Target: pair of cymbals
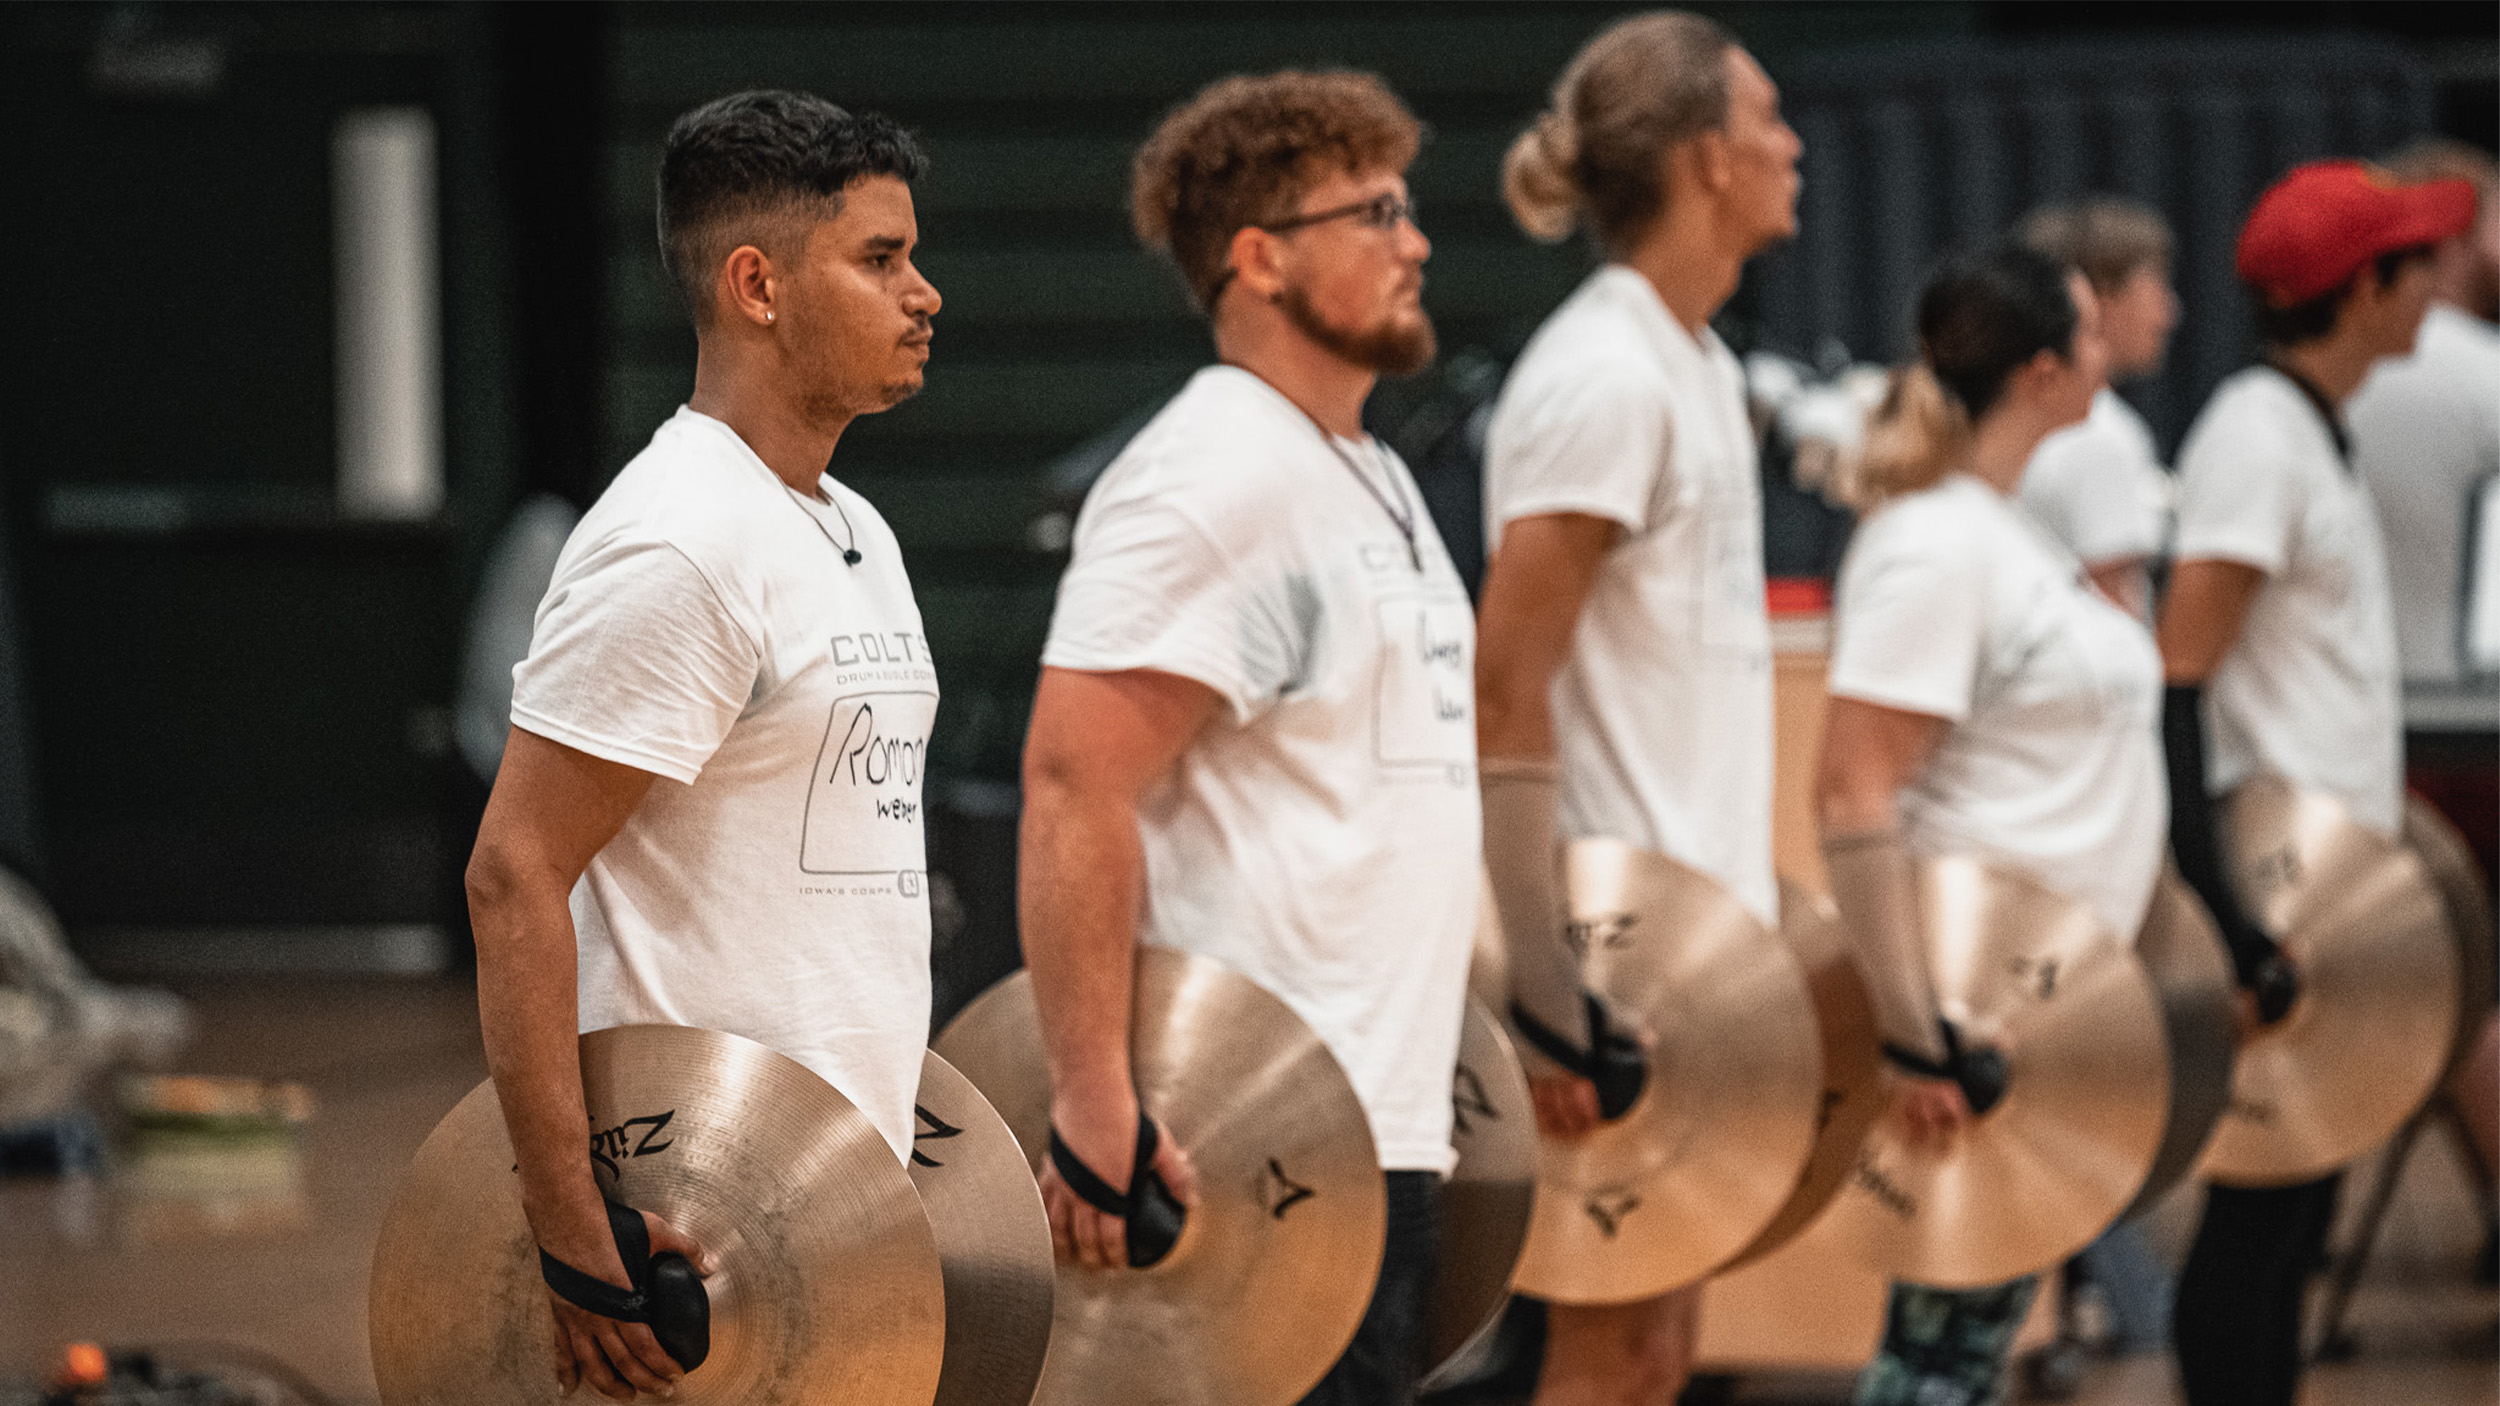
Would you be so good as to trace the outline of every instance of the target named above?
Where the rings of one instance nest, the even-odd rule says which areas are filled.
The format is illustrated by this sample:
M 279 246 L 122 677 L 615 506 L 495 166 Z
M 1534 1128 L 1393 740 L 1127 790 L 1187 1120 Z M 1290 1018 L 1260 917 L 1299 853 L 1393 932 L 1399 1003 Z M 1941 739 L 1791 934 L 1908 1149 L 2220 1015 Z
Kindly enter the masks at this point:
M 1845 1187 L 1827 1211 L 1822 1230 L 1893 1279 L 1947 1288 L 1993 1285 L 2056 1264 L 2094 1239 L 2130 1205 L 2152 1168 L 2167 1129 L 2170 1076 L 2160 1001 L 2151 979 L 2124 942 L 2083 907 L 2022 874 L 1962 856 L 1920 862 L 1920 903 L 1932 975 L 1941 1010 L 1969 1038 L 2005 1053 L 2011 1077 L 2001 1102 L 1944 1143 L 1914 1140 L 1897 1109 L 1888 1109 L 1871 1130 Z
M 1131 1067 L 1142 1105 L 1191 1156 L 1199 1194 L 1172 1253 L 1148 1269 L 1097 1270 L 1073 1263 L 1059 1264 L 1052 1348 L 1034 1400 L 1047 1406 L 1288 1406 L 1318 1382 L 1351 1342 L 1375 1287 L 1386 1231 L 1385 1185 L 1366 1115 L 1343 1071 L 1320 1039 L 1282 1001 L 1216 961 L 1149 945 L 1138 950 L 1131 1013 Z M 1029 974 L 1018 972 L 975 999 L 941 1034 L 935 1047 L 980 1090 L 1016 1134 L 1036 1176 L 1046 1151 L 1051 1092 Z
M 2230 1100 L 2239 1024 L 2234 978 L 2220 936 L 2203 904 L 2175 872 L 2166 869 L 2158 881 L 2135 945 L 2135 954 L 2152 979 L 2160 1001 L 2170 1073 L 2168 1108 L 2162 1138 L 2151 1168 L 2125 1214 L 2131 1216 L 2149 1208 L 2194 1172 L 2217 1130 Z
M 1781 886 L 1781 934 L 1805 975 L 1818 1029 L 1823 1079 L 1820 1119 L 1812 1149 L 1785 1202 L 1749 1244 L 1721 1268 L 1728 1271 L 1765 1257 L 1803 1233 L 1843 1189 L 1867 1135 L 1886 1107 L 1883 1059 L 1870 1000 L 1831 900 L 1783 879 Z
M 2407 794 L 2401 837 L 2422 861 L 2440 895 L 2460 957 L 2459 1019 L 2450 1057 L 2451 1067 L 2466 1055 L 2493 1010 L 2500 971 L 2495 971 L 2495 922 L 2488 881 L 2469 844 L 2434 806 L 2417 795 Z
M 1640 1099 L 1621 1117 L 1576 1140 L 1542 1140 L 1534 1217 L 1515 1280 L 1519 1290 L 1557 1303 L 1598 1304 L 1639 1301 L 1694 1282 L 1753 1247 L 1788 1207 L 1813 1156 L 1826 1105 L 1823 1039 L 1812 984 L 1796 953 L 1715 879 L 1691 867 L 1618 841 L 1585 838 L 1568 844 L 1563 857 L 1565 893 L 1585 982 L 1619 1014 L 1636 1023 L 1648 1050 L 1650 1075 Z
M 2302 992 L 2284 1019 L 2254 1031 L 2240 1050 L 2231 1102 L 2205 1161 L 2205 1173 L 2220 1183 L 2243 1186 L 2287 1185 L 2322 1177 L 2383 1141 L 2419 1109 L 2450 1062 L 2461 1012 L 2459 945 L 2432 874 L 2411 846 L 2355 823 L 2340 803 L 2271 775 L 2251 778 L 2231 796 L 2225 814 L 2227 852 L 2235 885 L 2252 918 L 2280 943 L 2300 973 Z
M 1050 1284 L 1048 1227 L 1020 1151 L 1004 1125 L 940 1059 L 924 1060 L 918 1155 L 909 1174 L 882 1136 L 833 1086 L 785 1056 L 731 1034 L 677 1026 L 626 1026 L 581 1036 L 580 1055 L 597 1175 L 609 1197 L 663 1217 L 710 1253 L 711 1355 L 679 1383 L 675 1400 L 693 1402 L 955 1406 L 1027 1400 L 1048 1345 Z M 496 1092 L 490 1080 L 469 1093 L 428 1137 L 397 1190 L 376 1248 L 371 1297 L 372 1350 L 380 1394 L 387 1406 L 514 1406 L 558 1400 L 549 1305 Z
M 1510 1296 L 1513 1276 L 1527 1237 L 1534 1205 L 1539 1143 L 1526 1077 L 1507 1033 L 1479 1001 L 1466 1002 L 1452 1092 L 1453 1116 L 1452 1144 L 1459 1160 L 1439 1194 L 1439 1263 L 1426 1319 L 1423 1390 L 1429 1391 L 1462 1378 L 1474 1350 L 1492 1333 Z

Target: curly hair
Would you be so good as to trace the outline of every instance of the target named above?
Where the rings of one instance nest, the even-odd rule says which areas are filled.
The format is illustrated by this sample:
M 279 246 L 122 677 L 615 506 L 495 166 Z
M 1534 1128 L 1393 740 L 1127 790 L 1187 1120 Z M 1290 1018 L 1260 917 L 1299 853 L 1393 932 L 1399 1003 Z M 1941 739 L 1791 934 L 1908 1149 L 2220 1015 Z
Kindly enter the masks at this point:
M 852 181 L 881 174 L 911 182 L 924 174 L 927 160 L 911 136 L 890 118 L 876 113 L 853 114 L 811 93 L 753 89 L 718 98 L 677 117 L 665 137 L 657 179 L 658 235 L 667 269 L 698 325 L 708 319 L 711 292 L 722 261 L 739 243 L 761 243 L 798 213 L 829 219 L 840 212 L 843 192 Z
M 1132 171 L 1131 216 L 1139 240 L 1175 263 L 1198 307 L 1208 313 L 1229 269 L 1229 244 L 1238 230 L 1289 217 L 1304 192 L 1331 174 L 1406 168 L 1420 149 L 1425 129 L 1380 78 L 1362 72 L 1288 70 L 1262 76 L 1238 75 L 1219 80 L 1168 114 L 1137 153 Z

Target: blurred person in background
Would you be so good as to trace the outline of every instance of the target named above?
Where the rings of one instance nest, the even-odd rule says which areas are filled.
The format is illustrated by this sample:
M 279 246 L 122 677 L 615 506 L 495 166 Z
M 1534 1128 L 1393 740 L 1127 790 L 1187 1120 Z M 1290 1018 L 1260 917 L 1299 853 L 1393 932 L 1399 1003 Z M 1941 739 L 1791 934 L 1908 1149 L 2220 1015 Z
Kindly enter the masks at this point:
M 2161 463 L 2150 426 L 2115 389 L 2103 388 L 2084 423 L 2051 434 L 2035 453 L 2017 491 L 2020 505 L 2081 561 L 2098 590 L 2149 626 L 2152 619 L 2152 565 L 2168 548 L 2173 480 Z M 2172 281 L 2174 238 L 2158 210 L 2118 197 L 2099 196 L 2034 210 L 2018 227 L 2018 241 L 2081 273 L 2094 289 L 2112 384 L 2152 375 L 2162 367 L 2180 312 Z M 2074 1324 L 2077 1295 L 2086 1289 L 2104 1296 L 2122 1346 L 2158 1347 L 2166 1343 L 2171 1305 L 2170 1274 L 2132 1222 L 2122 1222 L 2068 1265 L 2061 1322 Z
M 1436 1262 L 1439 1184 L 1455 1164 L 1451 1099 L 1479 887 L 1471 622 L 1466 592 L 1403 461 L 1362 427 L 1363 407 L 1379 377 L 1422 370 L 1437 347 L 1419 296 L 1430 245 L 1412 221 L 1405 177 L 1423 130 L 1393 92 L 1365 73 L 1292 71 L 1219 80 L 1167 115 L 1134 159 L 1130 214 L 1141 241 L 1173 261 L 1210 324 L 1219 364 L 1202 368 L 1114 459 L 1085 499 L 1049 629 L 1025 752 L 1018 909 L 1051 1082 L 1052 1148 L 1040 1180 L 1059 1255 L 1103 1272 L 1130 1273 L 1129 1213 L 1161 1183 L 1185 1203 L 1193 1169 L 1140 1103 L 1129 1060 L 1135 947 L 1151 942 L 1213 957 L 1284 1001 L 1326 1045 L 1354 1086 L 1386 1177 L 1386 1233 L 1372 1299 L 1346 1351 L 1304 1399 L 1306 1406 L 1399 1406 L 1415 1399 Z
M 2469 229 L 2439 243 L 2431 253 L 2430 301 L 2413 354 L 2379 363 L 2347 407 L 2355 462 L 2371 492 L 2386 539 L 2400 663 L 2404 679 L 2449 683 L 2470 672 L 2461 656 L 2468 528 L 2477 491 L 2500 469 L 2500 325 L 2500 173 L 2491 156 L 2463 143 L 2440 141 L 2409 149 L 2390 165 L 2395 176 L 2409 183 L 2445 179 L 2470 181 L 2478 194 L 2478 217 Z
M 2162 866 L 2165 784 L 2154 728 L 2161 693 L 2159 657 L 2145 625 L 2091 586 L 2077 559 L 2012 500 L 2043 438 L 2084 419 L 2106 384 L 2095 297 L 2088 280 L 2038 251 L 2012 244 L 1948 262 L 1928 280 L 1917 307 L 1920 359 L 1901 370 L 1868 430 L 1860 483 L 1869 503 L 1836 582 L 1829 704 L 1816 785 L 1818 818 L 1832 888 L 1899 1080 L 1894 1113 L 1920 1141 L 1950 1141 L 2003 1087 L 1938 1008 L 1918 894 L 1917 857 L 1967 853 L 2023 873 L 2083 905 L 2110 931 L 2130 938 L 2140 929 Z M 2003 1398 L 2010 1349 L 2036 1291 L 2036 1275 L 1955 1291 L 1905 1282 L 1891 1285 L 1882 1345 L 1856 1385 L 1858 1406 L 1991 1406 Z
M 1489 426 L 1485 486 L 1490 563 L 1482 597 L 1477 684 L 1488 870 L 1509 954 L 1513 1012 L 1543 1132 L 1570 1139 L 1627 1110 L 1643 1078 L 1637 1044 L 1587 992 L 1565 934 L 1558 859 L 1564 838 L 1615 837 L 1689 865 L 1725 884 L 1766 927 L 1779 921 L 1771 857 L 1772 705 L 1756 447 L 1738 362 L 1709 326 L 1753 254 L 1794 234 L 1801 143 L 1780 116 L 1777 90 L 1755 60 L 1714 20 L 1670 10 L 1629 18 L 1593 38 L 1562 75 L 1549 109 L 1511 147 L 1503 192 L 1523 228 L 1548 242 L 1586 228 L 1607 260 L 1540 328 L 1509 375 Z M 1676 1399 L 1692 1369 L 1700 1287 L 1623 1305 L 1551 1305 L 1537 1406 L 1661 1406 Z
M 2354 467 L 2343 411 L 2378 362 L 2412 353 L 2433 286 L 2433 250 L 2472 224 L 2476 195 L 2470 181 L 2402 185 L 2360 162 L 2328 161 L 2296 168 L 2261 195 L 2240 233 L 2235 266 L 2256 304 L 2262 360 L 2221 383 L 2181 446 L 2176 564 L 2158 627 L 2167 684 L 2162 727 L 2171 776 L 2173 850 L 2181 873 L 2214 915 L 2255 1021 L 2279 1021 L 2298 993 L 2299 973 L 2240 906 L 2217 843 L 2213 798 L 2264 772 L 2340 802 L 2355 823 L 2393 838 L 2400 834 L 2403 782 L 2397 646 L 2384 549 L 2370 495 Z M 2333 1220 L 2339 1174 L 2281 1188 L 2212 1187 L 2179 1285 L 2173 1334 L 2190 1406 L 2292 1406 L 2302 1366 L 2302 1297 Z
M 577 1033 L 636 1023 L 684 1024 L 744 1035 L 794 1058 L 844 1094 L 906 1159 L 930 1011 L 928 900 L 909 877 L 926 869 L 919 785 L 938 687 L 897 541 L 874 507 L 825 471 L 846 427 L 919 391 L 940 297 L 912 263 L 918 235 L 910 184 L 924 169 L 922 152 L 895 122 L 794 92 L 742 92 L 680 116 L 664 141 L 657 186 L 662 254 L 697 332 L 693 393 L 586 513 L 560 553 L 512 692 L 510 731 L 467 875 L 485 1049 L 517 1160 L 524 1210 L 548 1268 L 559 1382 L 620 1400 L 670 1395 L 684 1372 L 632 1311 L 626 1271 L 589 1155 Z M 814 767 L 829 737 L 888 765 Z M 653 1250 L 703 1253 L 646 1212 Z
M 2408 182 L 2465 179 L 2478 191 L 2477 217 L 2470 229 L 2436 245 L 2431 260 L 2431 298 L 2413 354 L 2379 363 L 2347 408 L 2355 461 L 2368 484 L 2385 538 L 2402 676 L 2407 680 L 2450 685 L 2479 672 L 2466 647 L 2468 584 L 2478 555 L 2500 551 L 2500 544 L 2475 532 L 2480 499 L 2500 472 L 2500 281 L 2500 169 L 2488 153 L 2448 139 L 2410 147 L 2389 163 L 2394 175 Z M 2467 1059 L 2453 1072 L 2447 1089 L 2466 1127 L 2487 1198 L 2500 1168 L 2500 1018 L 2486 1018 Z M 2460 817 L 2478 801 L 2488 817 L 2494 783 L 2487 765 L 2477 777 L 2418 775 L 2415 783 L 2445 803 L 2467 789 Z M 2484 1248 L 2481 1270 L 2486 1283 L 2500 1276 L 2500 1240 Z
M 2103 389 L 2084 422 L 2045 439 L 2023 476 L 2018 501 L 2083 562 L 2096 585 L 2121 606 L 2149 623 L 2152 603 L 2149 565 L 2167 546 L 2172 486 L 2148 425 L 2115 390 Z M 2158 211 L 2118 198 L 2098 197 L 2034 211 L 2019 227 L 2020 241 L 2086 276 L 2099 303 L 2113 384 L 2158 372 L 2178 321 L 2179 305 L 2171 284 L 2173 236 Z

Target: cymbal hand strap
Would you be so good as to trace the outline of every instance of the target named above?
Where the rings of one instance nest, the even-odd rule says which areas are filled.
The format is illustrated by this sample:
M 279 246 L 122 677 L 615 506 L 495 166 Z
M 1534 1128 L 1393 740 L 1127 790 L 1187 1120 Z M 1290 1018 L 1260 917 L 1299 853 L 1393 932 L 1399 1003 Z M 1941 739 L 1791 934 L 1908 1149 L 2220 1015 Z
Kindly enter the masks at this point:
M 1592 994 L 1584 994 L 1587 1024 L 1594 1037 L 1590 1047 L 1582 1048 L 1541 1021 L 1521 1003 L 1514 1000 L 1509 1012 L 1513 1025 L 1533 1048 L 1560 1067 L 1590 1080 L 1596 1087 L 1601 1121 L 1616 1121 L 1631 1109 L 1645 1088 L 1648 1070 L 1645 1053 L 1634 1038 L 1612 1027 L 1602 1001 Z
M 1938 1028 L 1947 1057 L 1941 1062 L 1886 1040 L 1881 1046 L 1882 1052 L 1893 1065 L 1919 1078 L 1949 1081 L 1959 1086 L 1974 1116 L 1985 1116 L 2003 1098 L 2010 1080 L 2010 1069 L 2002 1052 L 1988 1046 L 1966 1047 L 1951 1021 L 1939 1019 Z
M 1163 1260 L 1176 1244 L 1186 1219 L 1186 1211 L 1153 1167 L 1159 1148 L 1158 1126 L 1141 1111 L 1128 1191 L 1115 1190 L 1067 1146 L 1054 1125 L 1049 1132 L 1049 1156 L 1063 1183 L 1088 1206 L 1124 1222 L 1127 1259 L 1131 1268 L 1149 1268 Z
M 621 1288 L 567 1264 L 540 1248 L 541 1275 L 552 1292 L 580 1309 L 616 1321 L 649 1325 L 661 1347 L 685 1370 L 692 1371 L 709 1356 L 709 1300 L 701 1278 L 685 1256 L 673 1252 L 651 1253 L 647 1225 L 639 1211 L 611 1200 L 605 1203 L 611 1230 L 632 1288 Z
M 2173 854 L 2181 875 L 2207 907 L 2228 950 L 2238 984 L 2256 998 L 2260 1023 L 2273 1024 L 2287 1014 L 2299 992 L 2298 974 L 2275 940 L 2245 911 L 2225 871 L 2218 838 L 2212 798 L 2208 790 L 2201 685 L 2172 684 L 2164 693 L 2163 737 L 2171 797 L 2170 836 Z

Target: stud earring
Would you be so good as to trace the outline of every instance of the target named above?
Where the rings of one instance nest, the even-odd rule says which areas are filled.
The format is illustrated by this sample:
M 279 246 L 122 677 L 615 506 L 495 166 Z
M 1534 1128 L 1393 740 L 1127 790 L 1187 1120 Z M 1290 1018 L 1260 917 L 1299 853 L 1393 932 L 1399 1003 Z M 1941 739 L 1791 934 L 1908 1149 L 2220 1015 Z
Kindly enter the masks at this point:
M 773 322 L 775 318 L 775 313 L 769 310 L 765 314 L 765 321 L 769 323 Z

